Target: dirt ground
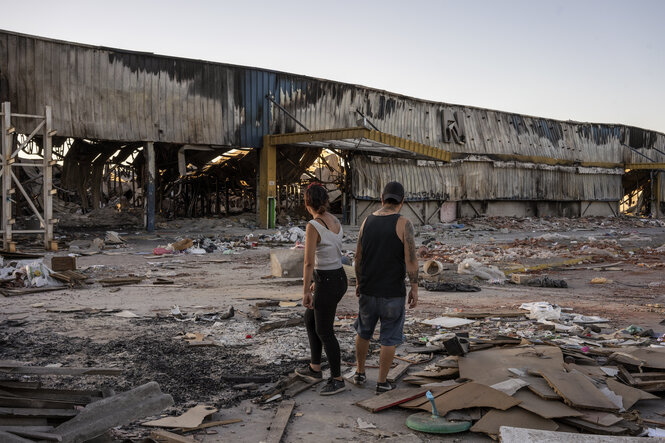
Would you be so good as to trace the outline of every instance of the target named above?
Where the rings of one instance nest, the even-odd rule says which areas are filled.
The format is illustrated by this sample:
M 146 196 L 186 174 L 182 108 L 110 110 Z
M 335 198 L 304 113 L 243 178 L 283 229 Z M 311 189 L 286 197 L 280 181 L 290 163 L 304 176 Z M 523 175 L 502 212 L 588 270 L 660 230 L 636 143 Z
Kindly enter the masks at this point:
M 181 222 L 151 234 L 136 231 L 120 233 L 127 242 L 126 247 L 105 249 L 102 253 L 78 257 L 78 264 L 93 280 L 133 274 L 147 277 L 141 284 L 109 288 L 97 283 L 50 292 L 0 298 L 0 359 L 18 360 L 31 365 L 100 366 L 124 368 L 122 377 L 40 377 L 45 384 L 55 387 L 109 387 L 121 392 L 154 379 L 176 402 L 170 412 L 178 412 L 202 402 L 220 408 L 214 419 L 242 418 L 244 422 L 210 429 L 208 434 L 197 434 L 196 439 L 204 442 L 233 441 L 262 441 L 266 436 L 276 405 L 254 403 L 258 392 L 234 389 L 234 385 L 250 381 L 266 387 L 308 360 L 308 347 L 305 329 L 299 326 L 258 333 L 259 322 L 248 317 L 251 305 L 263 300 L 300 301 L 302 290 L 297 279 L 261 278 L 270 275 L 269 247 L 261 245 L 232 254 L 151 256 L 153 249 L 185 236 L 196 238 L 212 236 L 240 239 L 252 231 L 255 235 L 273 233 L 232 226 Z M 468 281 L 481 286 L 481 292 L 429 292 L 421 288 L 419 306 L 407 312 L 407 339 L 412 341 L 428 331 L 413 320 L 436 317 L 446 312 L 469 309 L 517 308 L 523 302 L 547 301 L 583 314 L 610 318 L 609 326 L 620 330 L 634 324 L 662 335 L 665 331 L 665 249 L 665 227 L 623 220 L 604 219 L 586 223 L 525 221 L 500 228 L 477 223 L 474 229 L 440 227 L 418 229 L 417 245 L 427 244 L 420 264 L 429 256 L 445 259 L 473 247 L 489 251 L 525 246 L 546 251 L 566 251 L 561 258 L 582 257 L 587 247 L 606 248 L 611 243 L 618 254 L 591 258 L 583 262 L 537 271 L 568 282 L 568 288 L 546 288 Z M 375 441 L 381 435 L 358 429 L 357 418 L 375 424 L 389 441 L 490 441 L 484 435 L 469 433 L 448 437 L 434 437 L 408 430 L 405 425 L 407 411 L 396 409 L 373 414 L 353 404 L 372 395 L 376 371 L 370 368 L 365 389 L 347 383 L 347 392 L 331 397 L 320 397 L 314 388 L 295 397 L 296 407 L 283 441 Z M 337 331 L 345 363 L 354 363 L 352 323 L 358 308 L 353 285 L 338 307 Z M 534 256 L 509 262 L 494 262 L 500 267 L 541 265 L 562 260 Z M 284 319 L 302 312 L 303 307 L 262 307 L 263 315 Z M 137 423 L 112 432 L 113 437 L 139 439 L 150 431 Z M 192 347 L 182 338 L 185 333 L 201 333 L 220 346 Z M 103 237 L 103 232 L 67 232 L 61 240 L 65 254 L 66 243 L 76 238 Z M 345 250 L 354 251 L 357 228 L 345 227 Z M 175 305 L 186 316 L 198 313 L 198 320 L 181 321 L 170 313 Z M 214 315 L 225 312 L 233 305 L 235 316 L 227 320 Z M 443 278 L 458 279 L 453 262 Z M 172 279 L 173 285 L 152 285 L 155 278 Z M 604 284 L 590 284 L 596 276 L 610 280 Z M 137 317 L 118 317 L 118 311 L 129 311 Z M 438 253 L 435 244 L 441 244 L 445 252 Z

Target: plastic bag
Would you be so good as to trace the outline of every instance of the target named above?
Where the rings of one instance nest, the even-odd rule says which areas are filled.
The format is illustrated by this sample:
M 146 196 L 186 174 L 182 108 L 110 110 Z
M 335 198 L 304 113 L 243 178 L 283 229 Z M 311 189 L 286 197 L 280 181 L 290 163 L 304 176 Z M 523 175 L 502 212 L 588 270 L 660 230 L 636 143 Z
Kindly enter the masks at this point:
M 483 280 L 487 280 L 491 283 L 500 283 L 504 282 L 506 278 L 504 273 L 495 266 L 491 265 L 484 265 L 472 258 L 465 258 L 458 266 L 458 274 L 464 274 L 473 275 Z
M 530 303 L 524 303 L 518 308 L 531 311 L 527 316 L 528 318 L 538 320 L 559 320 L 561 316 L 561 308 L 558 306 L 554 306 L 549 303 L 545 302 L 534 302 Z
M 50 277 L 51 270 L 40 261 L 36 261 L 25 265 L 24 269 L 26 276 L 25 284 L 29 287 L 41 287 L 59 284 L 54 279 Z

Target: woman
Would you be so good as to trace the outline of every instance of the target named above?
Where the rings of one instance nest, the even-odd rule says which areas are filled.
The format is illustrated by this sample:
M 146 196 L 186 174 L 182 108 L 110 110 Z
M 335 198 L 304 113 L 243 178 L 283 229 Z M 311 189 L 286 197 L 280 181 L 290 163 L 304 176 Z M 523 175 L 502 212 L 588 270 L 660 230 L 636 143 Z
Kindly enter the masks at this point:
M 322 347 L 325 351 L 330 365 L 331 377 L 320 392 L 321 395 L 332 395 L 346 390 L 340 369 L 341 361 L 339 344 L 335 336 L 333 326 L 337 305 L 347 291 L 347 278 L 342 266 L 341 259 L 342 227 L 337 218 L 328 212 L 328 195 L 326 189 L 318 183 L 312 183 L 305 192 L 305 202 L 306 208 L 313 218 L 306 226 L 305 255 L 303 273 L 303 306 L 307 309 L 305 313 L 305 323 L 311 348 L 311 363 L 305 367 L 294 371 L 300 376 L 314 380 L 322 379 L 321 365 Z

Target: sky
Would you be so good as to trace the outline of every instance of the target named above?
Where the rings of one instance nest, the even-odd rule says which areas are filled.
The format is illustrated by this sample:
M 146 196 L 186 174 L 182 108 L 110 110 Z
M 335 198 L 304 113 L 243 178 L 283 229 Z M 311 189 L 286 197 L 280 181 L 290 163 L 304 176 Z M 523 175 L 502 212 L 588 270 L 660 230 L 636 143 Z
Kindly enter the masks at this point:
M 1 0 L 0 29 L 89 44 L 278 70 L 372 87 L 419 98 L 565 120 L 626 124 L 665 132 L 665 32 L 661 31 L 665 16 L 665 0 L 549 0 L 329 1 L 292 1 L 116 0 L 112 2 L 64 0 L 55 1 Z

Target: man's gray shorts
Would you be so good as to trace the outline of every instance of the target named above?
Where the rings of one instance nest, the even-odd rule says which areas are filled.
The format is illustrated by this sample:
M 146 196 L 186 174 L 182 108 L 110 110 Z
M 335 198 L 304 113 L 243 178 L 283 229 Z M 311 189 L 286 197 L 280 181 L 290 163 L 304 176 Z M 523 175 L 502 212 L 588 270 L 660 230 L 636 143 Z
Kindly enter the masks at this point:
M 377 323 L 380 319 L 380 336 L 379 341 L 382 346 L 396 346 L 404 342 L 403 329 L 405 318 L 405 297 L 382 298 L 378 297 L 368 296 L 361 294 L 359 298 L 359 313 L 358 317 L 354 323 L 354 327 L 358 335 L 362 338 L 368 340 L 372 338 Z

